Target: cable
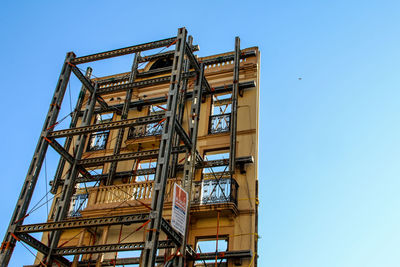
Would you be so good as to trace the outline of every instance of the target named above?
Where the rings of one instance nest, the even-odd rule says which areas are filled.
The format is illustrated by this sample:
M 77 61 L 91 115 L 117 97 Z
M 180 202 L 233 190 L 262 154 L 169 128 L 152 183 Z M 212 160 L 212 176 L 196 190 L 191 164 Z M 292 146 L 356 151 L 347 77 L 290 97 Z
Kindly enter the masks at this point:
M 40 260 L 40 258 L 36 255 L 22 242 L 19 242 L 38 260 L 42 266 L 46 267 L 47 265 L 42 262 L 42 260 Z
M 47 180 L 48 182 L 47 175 L 47 159 L 46 155 L 44 159 L 45 171 L 45 188 L 46 192 L 50 192 L 48 190 L 48 184 Z M 48 199 L 48 193 L 46 193 L 46 206 L 47 214 L 49 214 Z

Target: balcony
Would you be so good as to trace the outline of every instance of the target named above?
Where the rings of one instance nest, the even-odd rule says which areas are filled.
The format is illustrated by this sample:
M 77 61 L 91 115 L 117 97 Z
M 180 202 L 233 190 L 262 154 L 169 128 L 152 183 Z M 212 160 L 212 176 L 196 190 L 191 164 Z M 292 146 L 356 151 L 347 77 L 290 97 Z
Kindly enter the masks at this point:
M 143 181 L 134 183 L 117 185 L 96 187 L 89 189 L 89 197 L 86 209 L 80 213 L 84 216 L 94 216 L 99 215 L 104 216 L 105 212 L 109 215 L 137 212 L 148 212 L 151 204 L 151 197 L 154 181 Z M 165 197 L 165 206 L 168 203 L 172 203 L 173 181 L 167 181 L 167 185 Z
M 105 213 L 109 215 L 137 212 L 148 212 L 151 204 L 152 192 L 154 181 L 145 181 L 130 184 L 126 184 L 107 186 L 96 187 L 89 189 L 89 195 L 86 208 L 79 213 L 83 216 L 104 216 Z M 201 212 L 205 211 L 230 209 L 233 213 L 237 214 L 237 195 L 238 185 L 234 179 L 228 178 L 222 178 L 220 179 L 211 179 L 193 183 L 192 200 L 192 212 L 197 211 Z M 169 209 L 172 204 L 173 190 L 174 180 L 169 180 L 166 186 L 165 201 L 164 208 Z
M 143 149 L 152 149 L 157 146 L 161 136 L 162 130 L 164 124 L 164 120 L 163 122 L 151 123 L 146 125 L 134 126 L 129 128 L 127 139 L 125 143 L 129 149 L 133 150 L 137 150 L 139 147 Z
M 144 137 L 161 135 L 164 122 L 161 123 L 157 122 L 158 123 L 154 123 L 143 125 L 130 127 L 129 130 L 127 139 L 135 139 Z
M 209 117 L 209 128 L 208 130 L 209 134 L 215 134 L 220 133 L 229 132 L 230 128 L 230 118 L 231 114 L 230 113 L 227 113 L 223 114 L 213 115 Z

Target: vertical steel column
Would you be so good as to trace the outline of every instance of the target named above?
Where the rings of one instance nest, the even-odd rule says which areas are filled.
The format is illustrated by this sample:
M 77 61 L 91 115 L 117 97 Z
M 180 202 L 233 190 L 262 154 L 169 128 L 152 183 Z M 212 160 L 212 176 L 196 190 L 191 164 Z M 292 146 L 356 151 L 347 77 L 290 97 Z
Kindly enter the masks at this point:
M 7 266 L 11 257 L 16 241 L 12 236 L 15 231 L 17 226 L 21 225 L 25 217 L 29 215 L 27 212 L 42 165 L 48 147 L 48 143 L 44 138 L 48 132 L 52 130 L 52 126 L 56 123 L 59 112 L 70 76 L 71 71 L 71 67 L 69 64 L 74 57 L 75 59 L 75 54 L 71 52 L 68 52 L 66 58 L 53 96 L 39 140 L 37 145 L 25 180 L 13 214 L 3 242 L 1 247 L 0 256 L 0 266 L 4 267 Z
M 87 134 L 83 134 L 78 136 L 74 151 L 75 151 L 75 155 L 74 162 L 69 173 L 65 179 L 59 200 L 57 204 L 54 209 L 55 213 L 54 220 L 55 222 L 63 220 L 66 217 L 69 210 L 71 199 L 75 189 L 75 183 L 78 173 L 78 166 L 77 162 L 81 159 L 84 149 L 87 137 Z M 95 85 L 94 92 L 89 96 L 84 113 L 83 114 L 81 126 L 89 126 L 92 118 L 94 109 L 96 102 L 96 92 L 98 88 L 97 82 Z M 54 231 L 50 238 L 50 250 L 49 254 L 47 258 L 47 263 L 51 263 L 51 254 L 53 249 L 57 247 L 60 237 L 61 231 Z
M 169 164 L 173 143 L 173 139 L 175 131 L 175 127 L 177 107 L 177 101 L 183 66 L 183 61 L 185 54 L 185 45 L 187 32 L 185 28 L 179 28 L 176 43 L 172 69 L 170 86 L 168 95 L 167 108 L 165 116 L 165 123 L 163 127 L 155 176 L 154 181 L 154 186 L 152 194 L 152 202 L 150 215 L 151 219 L 146 237 L 145 246 L 142 255 L 142 266 L 151 267 L 155 266 L 155 262 L 162 218 L 165 191 L 169 168 Z
M 71 128 L 75 128 L 77 124 L 79 117 L 79 113 L 82 107 L 85 95 L 87 88 L 83 85 L 82 85 L 76 105 L 72 115 L 71 122 L 69 127 Z M 64 157 L 60 157 L 60 159 L 56 172 L 51 190 L 51 194 L 56 194 L 56 192 L 60 182 L 66 161 Z M 70 137 L 67 137 L 65 142 L 64 147 L 66 151 L 69 151 L 72 142 L 74 137 L 72 136 L 68 136 Z M 92 68 L 88 67 L 86 70 L 85 77 L 89 78 L 90 79 L 92 72 Z
M 121 120 L 126 120 L 128 115 L 130 105 L 133 91 L 133 89 L 132 88 L 127 90 L 126 95 L 125 101 L 123 107 L 121 116 Z M 135 55 L 131 70 L 130 76 L 129 79 L 129 83 L 130 83 L 134 82 L 136 78 L 138 65 L 140 56 L 140 52 L 139 52 L 135 54 Z M 121 128 L 118 132 L 116 142 L 114 149 L 114 155 L 118 155 L 120 152 L 124 134 L 125 130 L 125 128 Z M 107 178 L 106 185 L 111 185 L 113 179 L 115 175 L 118 162 L 116 161 L 115 161 L 111 163 Z
M 185 235 L 183 239 L 181 248 L 180 250 L 182 257 L 179 257 L 179 262 L 177 266 L 184 267 L 185 263 L 186 245 L 189 232 L 189 226 L 190 204 L 192 188 L 192 184 L 195 173 L 196 158 L 197 144 L 198 130 L 200 115 L 201 102 L 203 85 L 204 73 L 204 65 L 205 64 L 201 63 L 200 68 L 200 72 L 197 77 L 195 86 L 193 90 L 192 100 L 189 120 L 189 135 L 191 139 L 192 145 L 191 151 L 186 156 L 186 160 L 184 166 L 182 185 L 185 190 L 188 194 L 188 203 L 186 221 L 186 226 Z
M 185 108 L 186 98 L 186 94 L 188 83 L 188 77 L 184 77 L 182 81 L 182 85 L 179 96 L 178 105 L 178 115 L 177 121 L 182 125 Z M 171 168 L 171 173 L 170 177 L 176 177 L 178 164 L 178 158 L 179 154 L 174 154 L 172 159 Z M 183 70 L 186 74 L 190 69 L 190 61 L 187 57 L 184 61 L 184 65 Z M 179 146 L 180 140 L 180 136 L 176 134 L 174 142 L 174 146 Z M 189 45 L 191 48 L 193 41 L 193 37 L 189 35 L 188 40 Z
M 239 79 L 240 55 L 240 38 L 236 36 L 235 41 L 234 67 L 233 74 L 233 79 L 232 100 L 232 104 L 230 122 L 230 151 L 229 170 L 231 175 L 235 173 L 235 164 L 236 152 L 237 118 L 238 99 Z

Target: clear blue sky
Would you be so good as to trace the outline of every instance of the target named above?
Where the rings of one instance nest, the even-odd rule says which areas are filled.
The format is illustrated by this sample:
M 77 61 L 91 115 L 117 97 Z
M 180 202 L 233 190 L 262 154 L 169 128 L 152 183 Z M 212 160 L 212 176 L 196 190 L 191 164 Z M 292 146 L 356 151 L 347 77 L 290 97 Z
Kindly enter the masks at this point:
M 205 1 L 196 5 L 191 1 L 10 1 L 2 0 L 0 10 L 1 62 L 0 66 L 2 127 L 0 138 L 2 142 L 0 164 L 2 184 L 0 230 L 2 239 L 26 173 L 66 52 L 74 51 L 78 56 L 174 36 L 178 27 L 186 26 L 201 49 L 198 55 L 207 55 L 233 49 L 235 36 L 240 35 L 242 47 L 258 46 L 262 52 L 259 165 L 260 193 L 260 266 L 281 267 L 394 267 L 400 265 L 399 165 L 400 157 L 400 89 L 400 1 L 394 1 Z M 21 266 L 32 262 L 32 256 L 19 244 L 10 266 Z M 37 187 L 39 198 L 45 193 L 44 172 Z M 45 206 L 25 221 L 38 221 L 46 210 Z M 52 174 L 54 162 L 48 157 L 48 177 Z M 103 75 L 103 70 L 94 66 L 94 75 Z M 119 69 L 116 61 L 115 72 L 127 70 Z M 73 98 L 78 93 L 74 87 Z

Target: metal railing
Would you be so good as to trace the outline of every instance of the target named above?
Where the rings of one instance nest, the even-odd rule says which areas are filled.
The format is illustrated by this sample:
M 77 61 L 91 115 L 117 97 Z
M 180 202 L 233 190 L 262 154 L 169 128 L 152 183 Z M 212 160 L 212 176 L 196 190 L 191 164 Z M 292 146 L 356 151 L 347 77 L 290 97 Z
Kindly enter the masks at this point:
M 218 133 L 229 132 L 230 128 L 230 118 L 231 114 L 230 113 L 226 113 L 226 114 L 213 115 L 209 117 L 209 134 L 214 134 Z
M 80 217 L 81 215 L 81 211 L 86 208 L 88 200 L 88 194 L 84 193 L 86 194 L 76 194 L 72 196 L 71 200 L 71 204 L 70 209 L 68 215 L 70 217 Z
M 234 179 L 230 178 L 221 178 L 219 179 L 209 179 L 197 182 L 194 182 L 193 187 L 194 187 L 192 200 L 192 204 L 203 205 L 210 204 L 229 203 L 233 203 L 237 206 L 237 196 L 238 184 Z
M 87 207 L 89 209 L 101 209 L 104 204 L 117 204 L 122 202 L 126 202 L 128 206 L 142 206 L 141 202 L 149 204 L 151 200 L 154 181 L 145 181 L 143 182 L 139 182 L 128 184 L 115 185 L 107 186 L 96 187 L 89 189 L 89 199 Z M 167 188 L 165 196 L 165 201 L 168 202 L 172 201 L 172 190 L 174 182 L 172 179 L 167 182 Z
M 130 184 L 126 184 L 106 186 L 96 187 L 89 189 L 89 197 L 87 203 L 84 207 L 90 210 L 97 209 L 101 209 L 106 206 L 111 208 L 114 204 L 119 206 L 121 202 L 126 202 L 128 206 L 140 206 L 144 203 L 149 204 L 151 200 L 154 181 L 146 181 L 144 182 L 138 182 Z M 192 204 L 201 205 L 227 203 L 233 203 L 237 205 L 237 196 L 238 184 L 234 179 L 228 178 L 221 178 L 219 179 L 208 179 L 193 183 L 192 200 Z M 172 202 L 173 186 L 176 180 L 168 180 L 166 188 L 165 202 Z
M 143 137 L 161 135 L 164 122 L 160 123 L 158 122 L 156 123 L 152 123 L 144 125 L 130 127 L 129 130 L 127 139 L 135 139 Z
M 89 140 L 88 144 L 87 151 L 91 151 L 102 150 L 106 148 L 107 143 L 109 135 L 109 131 L 101 131 L 103 132 L 98 132 L 91 134 Z

